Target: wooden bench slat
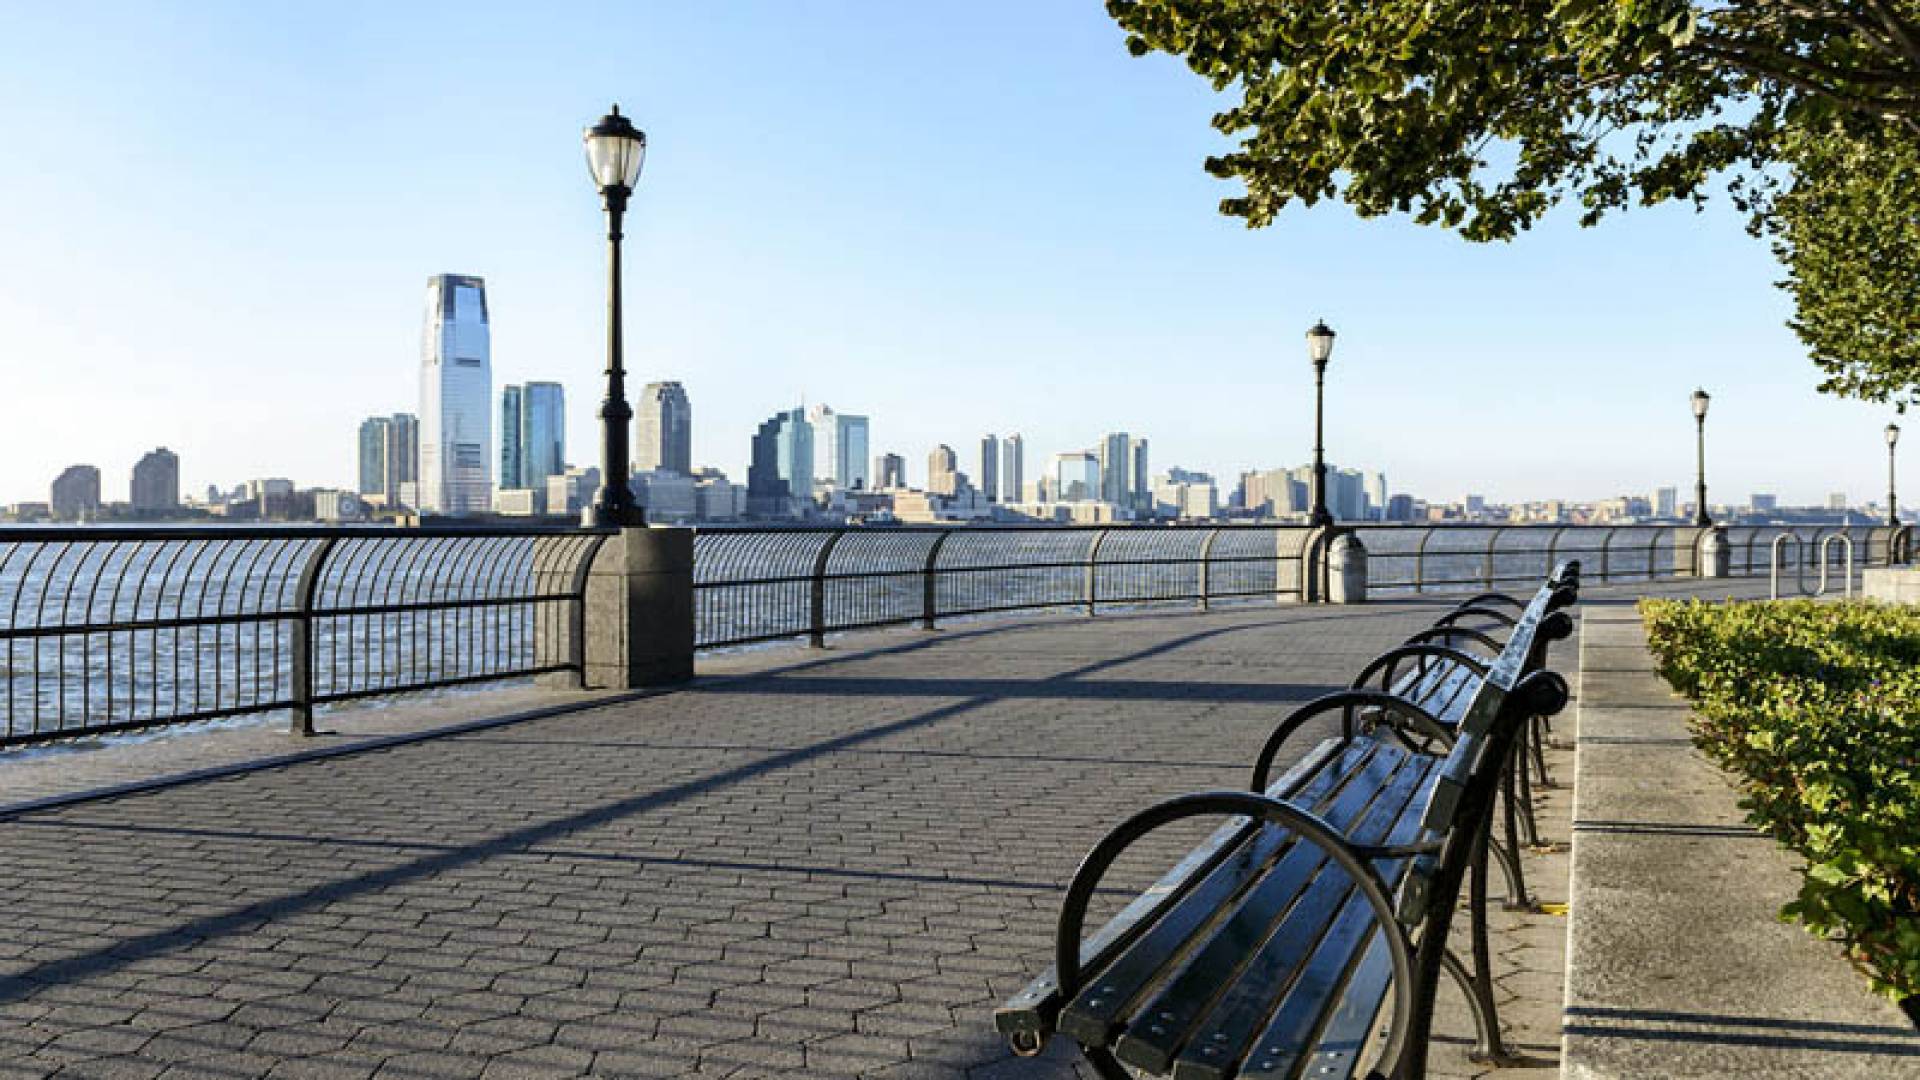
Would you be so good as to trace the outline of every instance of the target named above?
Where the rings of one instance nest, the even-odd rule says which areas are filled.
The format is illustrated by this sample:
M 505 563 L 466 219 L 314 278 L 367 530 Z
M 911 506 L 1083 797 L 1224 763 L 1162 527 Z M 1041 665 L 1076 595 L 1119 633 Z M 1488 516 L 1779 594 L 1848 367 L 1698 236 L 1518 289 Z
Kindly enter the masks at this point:
M 1237 817 L 1227 821 L 1151 886 L 1082 944 L 1082 963 L 1092 970 L 1103 969 L 1161 908 L 1174 901 L 1186 887 L 1205 877 L 1254 832 L 1248 818 Z M 1375 747 L 1328 740 L 1313 749 L 1268 788 L 1268 794 L 1318 802 L 1329 794 L 1338 780 L 1356 770 L 1374 751 Z M 996 1028 L 1004 1034 L 1052 1032 L 1062 1003 L 1052 965 L 995 1014 Z
M 1242 929 L 1238 937 L 1223 929 L 1201 948 L 1185 971 L 1165 984 L 1120 1040 L 1115 1051 L 1122 1060 L 1156 1073 L 1165 1072 L 1183 1046 L 1195 1065 L 1224 1069 L 1240 1058 L 1315 945 L 1353 891 L 1353 883 L 1318 847 L 1298 844 L 1232 917 Z M 1402 765 L 1370 805 L 1365 818 L 1347 831 L 1355 844 L 1374 844 L 1389 836 L 1411 834 L 1418 816 L 1420 799 L 1436 759 L 1416 754 L 1397 754 Z
M 1088 984 L 1060 1014 L 1058 1030 L 1085 1043 L 1106 1044 L 1135 1001 L 1154 984 L 1160 972 L 1179 959 L 1199 930 L 1226 917 L 1238 896 L 1264 874 L 1295 838 L 1283 830 L 1259 827 L 1244 847 L 1170 908 L 1103 969 L 1087 974 Z M 1337 828 L 1344 828 L 1359 816 L 1398 766 L 1396 754 L 1376 744 L 1357 768 L 1331 780 L 1339 785 L 1337 791 L 1329 791 L 1313 807 Z
M 1329 1068 L 1327 1076 L 1350 1075 L 1357 1062 L 1357 1052 L 1341 1061 L 1341 1046 L 1360 1047 L 1391 983 L 1391 961 L 1372 910 L 1365 897 L 1350 889 L 1337 925 L 1322 941 L 1255 1044 L 1240 1076 L 1247 1077 L 1284 1077 L 1296 1075 L 1295 1066 L 1318 1043 L 1326 1059 L 1296 1074 L 1320 1080 L 1319 1068 Z M 1423 831 L 1418 812 L 1399 818 L 1387 843 L 1395 845 L 1413 843 Z M 1405 877 L 1410 859 L 1375 860 L 1373 864 L 1389 891 Z M 1373 932 L 1365 953 L 1355 962 L 1362 936 L 1372 927 Z M 1327 1006 L 1343 980 L 1345 984 L 1330 1012 Z

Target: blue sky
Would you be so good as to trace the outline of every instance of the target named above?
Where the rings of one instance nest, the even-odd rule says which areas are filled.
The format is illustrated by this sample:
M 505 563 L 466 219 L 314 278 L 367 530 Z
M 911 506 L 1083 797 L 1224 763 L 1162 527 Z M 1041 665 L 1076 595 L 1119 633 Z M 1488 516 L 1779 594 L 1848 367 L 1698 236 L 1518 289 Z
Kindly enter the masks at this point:
M 873 416 L 873 450 L 902 452 L 915 479 L 940 441 L 971 458 L 982 432 L 1026 434 L 1030 464 L 1119 428 L 1151 438 L 1154 462 L 1224 473 L 1303 461 L 1311 445 L 1311 384 L 1301 334 L 1319 316 L 1341 332 L 1329 379 L 1329 457 L 1387 472 L 1391 487 L 1433 499 L 1599 497 L 1691 482 L 1691 388 L 1714 392 L 1710 447 L 1715 501 L 1761 490 L 1809 503 L 1839 489 L 1864 502 L 1884 488 L 1884 409 L 1817 396 L 1817 374 L 1787 329 L 1777 266 L 1728 209 L 1657 208 L 1582 231 L 1564 214 L 1514 244 L 1481 247 L 1398 220 L 1362 221 L 1337 204 L 1293 212 L 1254 232 L 1216 213 L 1230 186 L 1203 174 L 1216 98 L 1170 58 L 1132 59 L 1096 0 L 991 3 L 259 4 L 0 4 L 0 502 L 42 498 L 57 470 L 77 461 L 101 466 L 108 498 L 124 498 L 131 463 L 155 444 L 176 449 L 190 490 L 277 474 L 307 485 L 351 485 L 354 430 L 361 416 L 414 408 L 424 281 L 435 272 L 479 273 L 489 281 L 496 383 L 555 378 L 569 392 L 570 458 L 595 460 L 603 320 L 602 216 L 581 160 L 578 133 L 616 99 L 650 135 L 650 157 L 629 219 L 628 360 L 635 380 L 681 379 L 695 404 L 695 460 L 743 476 L 753 425 L 802 398 Z

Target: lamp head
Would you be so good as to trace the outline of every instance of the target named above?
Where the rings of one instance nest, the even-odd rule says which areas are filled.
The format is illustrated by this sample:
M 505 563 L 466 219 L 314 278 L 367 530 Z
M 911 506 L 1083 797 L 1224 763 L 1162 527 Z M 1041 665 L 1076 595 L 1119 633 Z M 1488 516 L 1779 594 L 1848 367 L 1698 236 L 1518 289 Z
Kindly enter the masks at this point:
M 615 189 L 630 193 L 636 184 L 644 162 L 646 147 L 646 135 L 633 126 L 628 118 L 621 115 L 616 103 L 611 112 L 583 134 L 588 165 L 595 184 L 603 193 Z
M 1317 366 L 1324 365 L 1330 357 L 1336 333 L 1322 321 L 1318 321 L 1306 334 L 1310 361 Z
M 1707 414 L 1711 396 L 1703 389 L 1696 389 L 1691 396 L 1691 404 L 1693 413 L 1697 419 L 1704 419 Z

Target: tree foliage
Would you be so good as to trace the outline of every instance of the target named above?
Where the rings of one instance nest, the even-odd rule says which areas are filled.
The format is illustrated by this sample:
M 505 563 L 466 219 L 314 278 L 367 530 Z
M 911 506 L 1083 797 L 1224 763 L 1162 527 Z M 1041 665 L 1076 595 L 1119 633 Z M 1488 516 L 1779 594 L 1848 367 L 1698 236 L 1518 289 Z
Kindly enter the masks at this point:
M 1913 280 L 1873 282 L 1919 262 L 1911 168 L 1920 140 L 1920 0 L 1132 0 L 1107 0 L 1135 55 L 1158 50 L 1179 56 L 1218 90 L 1238 96 L 1213 122 L 1236 146 L 1206 163 L 1211 174 L 1243 182 L 1244 193 L 1222 200 L 1222 211 L 1263 227 L 1290 203 L 1340 198 L 1365 217 L 1400 212 L 1479 241 L 1511 239 L 1559 203 L 1574 202 L 1585 225 L 1627 205 L 1703 199 L 1721 182 L 1783 256 L 1800 313 L 1794 324 L 1830 377 L 1825 389 L 1883 399 L 1911 396 L 1920 376 L 1920 306 L 1911 303 Z M 1892 207 L 1900 222 L 1875 221 Z

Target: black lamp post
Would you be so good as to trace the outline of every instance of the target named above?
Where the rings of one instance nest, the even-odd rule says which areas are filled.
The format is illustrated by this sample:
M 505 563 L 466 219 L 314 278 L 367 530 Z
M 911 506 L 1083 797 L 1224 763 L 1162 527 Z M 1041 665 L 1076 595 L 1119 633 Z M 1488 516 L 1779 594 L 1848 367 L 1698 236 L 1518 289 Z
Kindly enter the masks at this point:
M 1889 423 L 1885 430 L 1885 437 L 1888 448 L 1889 460 L 1888 525 L 1897 527 L 1900 523 L 1897 511 L 1895 473 L 1895 449 L 1901 429 L 1895 424 Z
M 1318 321 L 1306 334 L 1309 357 L 1315 370 L 1315 440 L 1311 499 L 1312 505 L 1310 523 L 1316 526 L 1329 526 L 1334 520 L 1326 504 L 1326 467 L 1324 459 L 1323 430 L 1324 375 L 1334 342 L 1335 332 L 1322 321 Z
M 1704 424 L 1711 396 L 1703 389 L 1696 389 L 1691 396 L 1691 403 L 1697 426 L 1697 470 L 1695 527 L 1710 527 L 1714 523 L 1707 512 L 1704 445 Z
M 608 217 L 609 265 L 607 387 L 600 413 L 603 425 L 602 483 L 586 516 L 589 524 L 600 527 L 640 526 L 645 524 L 644 510 L 634 500 L 630 483 L 629 427 L 633 414 L 626 397 L 623 360 L 621 243 L 623 213 L 642 169 L 646 148 L 646 136 L 623 117 L 616 106 L 583 135 L 590 173 L 601 192 Z

